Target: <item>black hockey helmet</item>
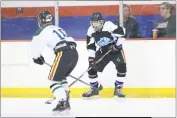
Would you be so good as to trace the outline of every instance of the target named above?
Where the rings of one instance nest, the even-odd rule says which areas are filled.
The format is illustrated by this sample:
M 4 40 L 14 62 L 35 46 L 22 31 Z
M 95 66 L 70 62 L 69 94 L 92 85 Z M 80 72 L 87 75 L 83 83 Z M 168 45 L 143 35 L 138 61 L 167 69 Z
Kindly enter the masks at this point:
M 93 21 L 104 20 L 102 14 L 103 13 L 98 12 L 94 12 L 91 17 L 91 21 Z
M 93 13 L 90 19 L 90 22 L 95 31 L 100 31 L 103 26 L 104 23 L 104 19 L 102 13 L 98 12 L 94 12 L 96 13 Z
M 38 19 L 38 23 L 39 27 L 44 27 L 48 25 L 52 24 L 52 13 L 51 15 L 50 11 L 46 10 L 47 11 L 44 11 L 40 13 L 39 14 Z

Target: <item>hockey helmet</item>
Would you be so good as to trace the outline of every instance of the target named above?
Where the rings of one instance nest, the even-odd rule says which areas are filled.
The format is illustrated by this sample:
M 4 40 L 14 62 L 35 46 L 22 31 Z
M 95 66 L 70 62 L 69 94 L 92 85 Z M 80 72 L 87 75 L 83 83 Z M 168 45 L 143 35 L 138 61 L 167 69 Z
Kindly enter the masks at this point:
M 52 24 L 52 13 L 51 15 L 50 11 L 46 10 L 47 11 L 42 11 L 44 12 L 39 13 L 38 20 L 38 25 L 41 29 L 41 27 L 45 27 L 47 25 Z
M 104 22 L 104 19 L 101 13 L 100 12 L 96 12 L 94 13 L 93 13 L 90 19 L 90 22 L 95 31 L 100 31 L 103 26 Z

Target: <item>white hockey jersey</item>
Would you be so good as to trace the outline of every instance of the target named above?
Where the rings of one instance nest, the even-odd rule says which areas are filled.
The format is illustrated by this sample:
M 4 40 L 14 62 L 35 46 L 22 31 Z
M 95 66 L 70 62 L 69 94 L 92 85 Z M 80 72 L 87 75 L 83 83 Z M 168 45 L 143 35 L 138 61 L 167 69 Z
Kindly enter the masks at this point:
M 54 49 L 54 48 L 58 42 L 62 41 L 63 40 L 74 42 L 76 41 L 71 37 L 68 37 L 65 31 L 61 28 L 53 25 L 50 25 L 48 26 L 43 29 L 38 30 L 32 40 L 31 45 L 31 54 L 32 58 L 37 59 L 39 57 L 46 46 L 52 49 Z
M 104 25 L 101 31 L 99 32 L 95 32 L 95 31 L 92 26 L 89 27 L 87 33 L 87 48 L 89 53 L 89 57 L 95 57 L 96 46 L 98 46 L 100 48 L 105 47 L 110 44 L 115 42 L 116 40 L 116 44 L 117 46 L 122 45 L 125 40 L 126 39 L 122 36 L 125 36 L 125 33 L 126 31 L 124 27 L 119 27 L 111 22 L 112 21 L 106 21 L 104 24 Z

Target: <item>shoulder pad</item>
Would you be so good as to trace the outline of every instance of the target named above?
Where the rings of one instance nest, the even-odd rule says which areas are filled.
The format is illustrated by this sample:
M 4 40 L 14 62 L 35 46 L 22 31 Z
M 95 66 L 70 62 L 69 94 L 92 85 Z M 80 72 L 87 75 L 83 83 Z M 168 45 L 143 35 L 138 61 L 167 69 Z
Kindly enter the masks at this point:
M 91 25 L 88 29 L 87 34 L 87 36 L 91 37 L 94 32 L 95 32 L 92 26 Z
M 106 21 L 103 27 L 103 31 L 106 31 L 111 32 L 115 30 L 115 29 L 119 27 L 110 21 Z

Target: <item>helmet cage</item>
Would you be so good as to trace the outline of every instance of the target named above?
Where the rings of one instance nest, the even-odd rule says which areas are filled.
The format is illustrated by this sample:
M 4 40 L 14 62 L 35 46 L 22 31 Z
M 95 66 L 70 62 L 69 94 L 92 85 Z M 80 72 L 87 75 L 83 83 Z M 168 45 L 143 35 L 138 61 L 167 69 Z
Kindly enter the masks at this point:
M 104 22 L 104 20 L 96 20 L 94 21 L 95 20 L 91 21 L 90 22 L 92 26 L 95 31 L 100 31 L 102 29 Z

